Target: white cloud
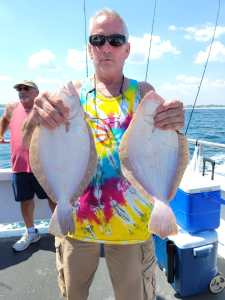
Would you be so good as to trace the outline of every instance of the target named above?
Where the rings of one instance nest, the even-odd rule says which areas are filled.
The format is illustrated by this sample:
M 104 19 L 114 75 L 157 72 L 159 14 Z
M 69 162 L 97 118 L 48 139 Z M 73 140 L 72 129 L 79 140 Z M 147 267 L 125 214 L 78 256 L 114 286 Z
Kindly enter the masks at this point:
M 0 81 L 11 81 L 12 79 L 10 76 L 6 75 L 0 75 Z
M 36 82 L 39 88 L 39 90 L 43 92 L 43 91 L 54 92 L 58 90 L 63 86 L 64 80 L 62 79 L 40 76 L 35 78 L 35 82 Z
M 184 37 L 187 39 L 192 40 L 194 40 L 202 42 L 206 42 L 211 40 L 213 35 L 214 29 L 214 25 L 209 24 L 205 24 L 207 25 L 197 26 L 181 27 L 177 27 L 173 25 L 170 25 L 168 29 L 171 31 L 181 31 L 185 33 Z M 221 36 L 225 34 L 225 26 L 217 26 L 216 32 L 214 37 L 218 39 Z
M 39 67 L 46 67 L 51 69 L 56 67 L 53 64 L 53 63 L 55 59 L 55 54 L 51 51 L 47 49 L 43 49 L 38 52 L 31 55 L 28 60 L 28 66 L 32 69 L 36 69 Z
M 209 61 L 214 62 L 225 62 L 225 47 L 221 42 L 217 41 L 215 41 L 212 46 L 212 48 L 210 56 Z M 208 46 L 205 51 L 200 51 L 197 55 L 195 59 L 195 63 L 197 64 L 201 64 L 205 63 L 209 52 L 209 47 L 211 46 Z
M 209 41 L 212 37 L 214 29 L 213 26 L 205 26 L 201 27 L 188 27 L 183 29 L 185 33 L 186 33 L 184 37 L 187 39 L 191 40 L 193 39 L 197 41 L 205 41 L 203 42 Z
M 156 89 L 164 98 L 169 100 L 172 99 L 181 99 L 185 105 L 189 104 L 193 104 L 194 100 L 196 96 L 201 77 L 199 77 L 182 74 L 176 76 L 174 82 L 168 82 L 161 85 Z M 212 80 L 206 77 L 205 76 L 197 101 L 197 105 L 206 104 L 219 104 L 224 105 L 225 83 L 225 79 L 216 79 Z
M 129 41 L 131 44 L 131 51 L 129 59 L 130 64 L 131 63 L 145 63 L 148 56 L 150 39 L 150 35 L 148 34 L 144 34 L 143 37 L 130 36 Z M 162 57 L 163 55 L 167 54 L 171 54 L 175 55 L 180 54 L 180 51 L 176 49 L 177 48 L 173 46 L 169 40 L 161 40 L 160 36 L 153 36 L 152 39 L 150 58 L 153 59 L 158 59 Z
M 177 29 L 178 28 L 174 25 L 170 25 L 168 29 L 171 31 L 176 31 Z
M 189 76 L 181 74 L 182 75 L 178 75 L 177 74 L 176 79 L 179 83 L 188 84 L 186 85 L 191 85 L 191 86 L 199 84 L 200 80 L 200 77 L 193 76 Z
M 219 79 L 215 79 L 217 80 L 212 81 L 211 85 L 214 87 L 223 88 L 225 88 L 225 80 Z
M 40 84 L 55 84 L 59 85 L 57 84 L 62 84 L 62 80 L 52 78 L 48 78 L 40 77 L 35 80 L 35 81 L 39 83 Z
M 83 70 L 85 67 L 85 51 L 82 51 L 74 49 L 69 49 L 68 52 L 66 61 L 68 66 L 74 69 L 81 70 Z

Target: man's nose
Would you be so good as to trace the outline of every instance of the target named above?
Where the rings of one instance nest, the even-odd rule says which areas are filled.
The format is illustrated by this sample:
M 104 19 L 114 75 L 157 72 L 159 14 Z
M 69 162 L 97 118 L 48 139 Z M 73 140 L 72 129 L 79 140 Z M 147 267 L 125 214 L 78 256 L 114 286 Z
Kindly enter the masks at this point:
M 105 44 L 101 46 L 102 50 L 106 52 L 112 51 L 111 50 L 112 46 L 111 46 L 107 40 L 106 40 Z

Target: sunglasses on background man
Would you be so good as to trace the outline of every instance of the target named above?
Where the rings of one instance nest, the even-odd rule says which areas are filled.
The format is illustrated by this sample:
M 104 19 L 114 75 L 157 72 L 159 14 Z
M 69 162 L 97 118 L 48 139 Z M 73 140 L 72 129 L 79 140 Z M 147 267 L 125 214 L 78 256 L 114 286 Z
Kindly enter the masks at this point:
M 24 90 L 24 91 L 28 91 L 33 87 L 25 86 L 20 86 L 15 89 L 19 92 L 20 92 Z

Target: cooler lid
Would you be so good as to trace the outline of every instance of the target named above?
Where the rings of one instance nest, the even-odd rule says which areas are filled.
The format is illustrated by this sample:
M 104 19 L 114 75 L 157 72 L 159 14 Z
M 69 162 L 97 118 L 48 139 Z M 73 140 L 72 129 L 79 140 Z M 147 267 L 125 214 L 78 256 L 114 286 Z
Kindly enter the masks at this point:
M 167 237 L 169 238 L 169 240 L 173 241 L 175 245 L 179 248 L 184 249 L 197 247 L 216 242 L 218 239 L 218 235 L 216 231 L 215 230 L 203 231 L 198 233 L 192 234 L 189 233 L 181 229 L 180 229 L 177 235 Z
M 209 177 L 203 176 L 201 174 L 193 172 L 185 172 L 185 173 L 180 184 L 179 188 L 185 192 L 190 193 L 196 193 L 214 191 L 220 191 L 220 184 L 215 180 L 211 180 Z

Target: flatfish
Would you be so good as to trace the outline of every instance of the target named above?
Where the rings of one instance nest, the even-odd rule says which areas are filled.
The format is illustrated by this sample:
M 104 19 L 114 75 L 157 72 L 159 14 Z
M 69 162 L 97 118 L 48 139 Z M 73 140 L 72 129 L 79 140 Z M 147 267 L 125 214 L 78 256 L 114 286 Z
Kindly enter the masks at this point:
M 152 211 L 149 224 L 149 231 L 163 238 L 169 235 L 177 234 L 177 228 L 176 219 L 169 205 L 169 200 L 173 197 L 180 182 L 188 162 L 188 147 L 186 138 L 182 135 L 172 130 L 162 130 L 154 127 L 154 115 L 157 108 L 164 100 L 155 92 L 151 91 L 142 99 L 121 141 L 119 149 L 122 173 L 137 191 L 149 200 L 153 205 Z
M 57 205 L 50 222 L 49 228 L 49 232 L 58 236 L 64 235 L 75 230 L 73 216 L 73 207 L 76 200 L 82 193 L 89 183 L 96 169 L 97 157 L 94 142 L 91 131 L 85 119 L 85 114 L 80 104 L 79 97 L 71 82 L 68 85 L 60 90 L 57 96 L 63 100 L 66 105 L 70 108 L 68 123 L 61 125 L 55 129 L 49 129 L 41 125 L 36 127 L 32 135 L 30 146 L 30 160 L 32 171 L 48 195 Z

